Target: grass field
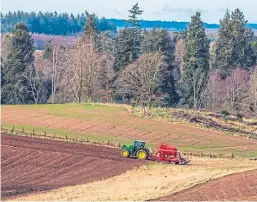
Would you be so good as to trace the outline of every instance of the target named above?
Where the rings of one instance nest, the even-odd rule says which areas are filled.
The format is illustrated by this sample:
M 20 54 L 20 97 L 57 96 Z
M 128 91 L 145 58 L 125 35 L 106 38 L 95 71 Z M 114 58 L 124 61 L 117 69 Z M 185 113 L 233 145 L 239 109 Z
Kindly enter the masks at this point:
M 45 132 L 62 136 L 66 135 L 70 137 L 87 138 L 91 140 L 99 140 L 125 143 L 129 143 L 136 139 L 144 140 L 148 142 L 148 146 L 152 147 L 164 142 L 176 145 L 182 151 L 198 151 L 202 152 L 227 153 L 232 152 L 241 157 L 248 157 L 257 156 L 257 141 L 226 134 L 221 132 L 199 128 L 187 124 L 173 123 L 163 121 L 153 120 L 136 117 L 129 111 L 130 107 L 123 105 L 87 104 L 60 104 L 58 105 L 11 105 L 2 106 L 2 127 L 10 129 L 21 129 L 22 127 L 27 131 Z

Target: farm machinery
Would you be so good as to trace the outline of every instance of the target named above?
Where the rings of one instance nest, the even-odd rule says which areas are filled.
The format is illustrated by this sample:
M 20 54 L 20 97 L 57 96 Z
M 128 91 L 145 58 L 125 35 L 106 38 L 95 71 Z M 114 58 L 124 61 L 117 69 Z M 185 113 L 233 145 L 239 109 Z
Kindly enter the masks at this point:
M 145 142 L 143 141 L 136 140 L 133 145 L 131 144 L 126 144 L 122 145 L 121 150 L 121 155 L 124 157 L 136 157 L 138 159 L 146 159 L 148 158 L 150 154 L 150 150 L 149 149 L 145 147 Z
M 122 156 L 127 158 L 130 157 L 134 157 L 138 159 L 147 159 L 155 161 L 157 161 L 165 163 L 178 164 L 183 165 L 187 164 L 191 161 L 189 160 L 181 157 L 180 153 L 176 147 L 171 145 L 166 144 L 162 144 L 157 148 L 156 152 L 152 153 L 151 154 L 150 149 L 146 148 L 145 143 L 146 142 L 137 140 L 133 143 L 135 144 L 123 144 L 120 150 Z

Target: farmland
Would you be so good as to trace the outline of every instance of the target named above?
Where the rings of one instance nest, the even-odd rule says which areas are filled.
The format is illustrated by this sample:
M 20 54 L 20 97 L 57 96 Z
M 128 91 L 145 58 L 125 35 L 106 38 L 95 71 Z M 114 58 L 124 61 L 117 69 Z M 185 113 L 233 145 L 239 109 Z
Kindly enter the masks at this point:
M 133 116 L 128 106 L 118 105 L 88 104 L 65 104 L 61 105 L 28 105 L 2 106 L 2 124 L 4 128 L 12 129 L 13 127 L 19 130 L 23 127 L 25 131 L 30 131 L 34 130 L 40 132 L 45 132 L 62 136 L 66 135 L 70 137 L 87 138 L 91 140 L 99 140 L 126 143 L 133 141 L 135 139 L 142 139 L 149 143 L 149 146 L 155 146 L 162 142 L 174 144 L 182 151 L 210 152 L 225 153 L 233 152 L 238 156 L 249 157 L 253 157 L 257 155 L 256 140 L 247 139 L 230 135 L 217 131 L 207 129 L 199 128 L 186 124 L 164 121 L 145 119 Z
M 257 186 L 257 170 L 253 170 L 255 171 L 250 171 L 242 173 L 230 175 L 216 180 L 212 180 L 202 184 L 186 190 L 184 190 L 169 196 L 161 197 L 154 200 L 163 201 L 198 201 L 202 200 L 207 201 L 207 200 L 216 201 L 222 200 L 237 201 L 257 201 L 257 192 L 256 194 Z
M 166 164 L 154 163 L 146 164 L 128 171 L 118 176 L 116 176 L 103 180 L 81 185 L 63 187 L 58 189 L 18 197 L 15 199 L 25 201 L 30 200 L 34 201 L 41 200 L 45 201 L 54 200 L 71 201 L 75 200 L 80 201 L 101 201 L 110 200 L 115 201 L 130 200 L 142 201 L 149 200 L 181 191 L 212 179 L 219 178 L 230 174 L 244 172 L 248 170 L 256 169 L 257 161 L 243 160 L 213 159 L 205 158 L 193 157 L 190 164 L 182 166 Z M 241 198 L 243 199 L 245 195 L 244 190 L 237 190 L 241 192 Z M 247 182 L 244 186 L 251 187 L 251 181 Z
M 226 134 L 221 131 L 217 131 L 205 128 L 201 128 L 186 122 L 175 122 L 170 116 L 163 119 L 147 116 L 143 118 L 131 111 L 131 107 L 125 105 L 103 104 L 64 104 L 60 105 L 7 105 L 2 107 L 2 125 L 3 129 L 31 132 L 39 132 L 43 139 L 18 136 L 16 132 L 12 135 L 2 135 L 2 198 L 9 200 L 127 200 L 185 200 L 192 196 L 192 200 L 216 200 L 231 199 L 231 190 L 237 193 L 234 200 L 249 199 L 256 199 L 251 190 L 256 188 L 254 181 L 256 173 L 257 162 L 248 159 L 257 155 L 256 140 Z M 140 139 L 146 141 L 148 147 L 154 147 L 163 142 L 174 144 L 182 151 L 196 152 L 227 153 L 234 152 L 236 159 L 219 159 L 192 157 L 190 164 L 183 166 L 169 165 L 148 161 L 120 158 L 119 149 L 45 139 L 43 133 L 64 137 L 115 142 L 120 143 L 130 143 L 135 139 Z M 225 195 L 223 190 L 228 181 L 231 181 L 231 185 Z M 201 189 L 205 190 L 206 195 L 201 199 L 199 195 Z M 211 194 L 214 189 L 219 194 L 220 198 Z M 237 182 L 245 182 L 245 187 L 240 187 Z M 243 174 L 230 175 L 242 172 Z M 245 175 L 249 180 L 243 179 Z
M 128 170 L 146 163 L 145 161 L 136 161 L 133 159 L 125 159 L 120 157 L 119 150 L 110 148 L 98 147 L 69 143 L 25 137 L 2 135 L 2 197 L 5 198 L 30 192 L 35 192 L 59 188 L 64 186 L 82 184 L 88 183 L 97 180 L 102 180 L 122 173 Z

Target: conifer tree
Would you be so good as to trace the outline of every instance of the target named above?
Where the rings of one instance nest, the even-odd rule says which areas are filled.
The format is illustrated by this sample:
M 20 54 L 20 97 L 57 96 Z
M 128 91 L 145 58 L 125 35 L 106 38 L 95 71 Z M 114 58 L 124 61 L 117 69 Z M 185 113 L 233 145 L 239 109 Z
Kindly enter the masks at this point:
M 140 10 L 139 5 L 138 7 L 138 2 L 131 8 L 133 9 L 129 10 L 130 16 L 129 14 L 129 19 L 127 20 L 132 26 L 133 27 L 140 27 L 140 21 L 142 21 L 138 19 L 138 15 L 139 17 L 143 12 L 143 10 Z
M 29 89 L 28 81 L 26 75 L 27 70 L 33 66 L 34 58 L 34 41 L 31 36 L 27 27 L 23 24 L 16 24 L 12 32 L 11 41 L 11 45 L 6 61 L 3 61 L 3 66 L 2 68 L 5 79 L 4 85 L 2 87 L 2 102 L 7 104 L 14 104 L 33 103 L 33 99 Z
M 204 27 L 200 17 L 201 17 L 199 12 L 191 17 L 191 21 L 188 28 L 185 43 L 185 54 L 183 64 L 184 62 L 183 69 L 182 79 L 183 85 L 183 96 L 182 103 L 187 105 L 190 107 L 198 108 L 202 106 L 201 95 L 205 87 L 208 78 L 209 70 L 209 41 L 205 33 Z
M 101 51 L 101 47 L 100 40 L 99 32 L 96 25 L 96 16 L 93 14 L 89 14 L 86 10 L 86 21 L 84 29 L 84 33 L 82 38 L 82 42 L 83 41 L 87 43 L 90 42 L 94 44 L 95 48 L 99 51 Z
M 220 22 L 220 27 L 218 33 L 218 37 L 216 41 L 215 48 L 215 55 L 214 66 L 219 69 L 220 69 L 224 77 L 231 73 L 231 70 L 238 67 L 242 67 L 248 69 L 256 64 L 256 57 L 254 53 L 253 45 L 254 41 L 254 35 L 252 30 L 246 27 L 247 23 L 242 12 L 237 8 L 231 15 L 227 9 L 225 16 Z
M 95 15 L 93 14 L 89 14 L 86 10 L 85 14 L 86 12 L 86 21 L 84 29 L 84 36 L 93 36 L 97 34 L 98 32 L 95 20 Z
M 117 51 L 115 55 L 115 59 L 114 68 L 115 72 L 118 72 L 125 68 L 124 67 L 133 62 L 133 55 L 132 57 L 133 51 L 133 33 L 132 33 L 130 28 L 125 28 L 122 30 L 120 30 L 118 35 L 117 42 Z

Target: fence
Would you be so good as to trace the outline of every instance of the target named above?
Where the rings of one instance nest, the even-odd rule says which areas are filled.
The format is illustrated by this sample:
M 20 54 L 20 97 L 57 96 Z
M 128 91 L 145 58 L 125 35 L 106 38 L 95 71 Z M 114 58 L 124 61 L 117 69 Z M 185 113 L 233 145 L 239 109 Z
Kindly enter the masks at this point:
M 15 129 L 15 125 L 10 131 L 10 129 L 6 129 L 1 127 L 1 132 L 5 134 L 22 136 L 38 138 L 43 139 L 48 139 L 57 140 L 61 141 L 78 143 L 83 144 L 97 145 L 100 146 L 115 148 L 120 148 L 121 144 L 116 142 L 106 141 L 102 141 L 98 140 L 94 141 L 89 139 L 88 137 L 84 139 L 76 137 L 72 138 L 67 135 L 62 136 L 58 136 L 55 134 L 50 134 L 45 131 L 42 133 L 43 132 L 38 132 L 37 133 L 35 129 L 32 129 L 32 132 L 26 132 L 23 126 L 19 129 Z M 183 156 L 190 157 L 195 156 L 200 157 L 221 158 L 225 158 L 230 159 L 234 158 L 234 153 L 218 153 L 198 152 L 180 152 Z M 155 150 L 156 149 L 151 150 L 154 152 Z
M 107 147 L 116 148 L 120 148 L 120 143 L 113 142 L 109 141 L 102 141 L 98 140 L 94 141 L 89 139 L 88 137 L 84 139 L 76 137 L 73 138 L 68 136 L 68 135 L 61 136 L 59 135 L 46 133 L 46 131 L 42 132 L 36 132 L 36 130 L 32 128 L 32 132 L 26 132 L 23 126 L 21 129 L 15 129 L 15 127 L 14 127 L 10 130 L 11 129 L 2 128 L 1 130 L 3 134 L 16 135 L 22 136 L 31 137 L 42 139 L 48 139 L 57 140 L 61 141 L 78 143 L 83 144 L 97 145 Z

